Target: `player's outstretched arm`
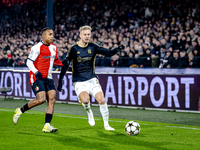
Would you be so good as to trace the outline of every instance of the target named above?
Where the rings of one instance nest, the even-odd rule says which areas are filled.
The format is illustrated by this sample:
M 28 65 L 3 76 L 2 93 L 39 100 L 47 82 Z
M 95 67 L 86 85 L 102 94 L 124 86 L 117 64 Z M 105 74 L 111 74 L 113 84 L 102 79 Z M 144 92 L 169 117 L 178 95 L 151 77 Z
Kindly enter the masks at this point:
M 108 51 L 105 55 L 105 56 L 109 57 L 114 55 L 115 54 L 119 51 L 123 50 L 125 47 L 124 45 L 122 45 L 118 46 L 118 47 L 113 49 L 113 50 Z
M 62 88 L 62 81 L 65 74 L 67 70 L 70 63 L 68 59 L 66 58 L 63 62 L 63 67 L 61 68 L 60 77 L 59 77 L 57 90 L 61 92 Z

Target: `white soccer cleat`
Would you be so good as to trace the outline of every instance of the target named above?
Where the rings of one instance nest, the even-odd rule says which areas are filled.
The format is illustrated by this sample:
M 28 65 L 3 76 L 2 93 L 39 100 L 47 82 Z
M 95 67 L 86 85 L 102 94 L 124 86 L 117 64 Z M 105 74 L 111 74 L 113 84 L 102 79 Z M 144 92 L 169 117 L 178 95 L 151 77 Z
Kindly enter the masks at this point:
M 108 125 L 105 125 L 107 126 L 104 126 L 105 130 L 116 130 Z
M 21 114 L 20 108 L 17 108 L 15 111 L 15 113 L 13 117 L 13 123 L 16 125 L 22 113 Z
M 44 127 L 42 130 L 44 132 L 49 133 L 52 132 L 50 133 L 54 132 L 59 131 L 57 130 L 59 129 L 55 128 L 49 124 L 45 126 Z
M 92 126 L 96 125 L 95 124 L 95 120 L 94 119 L 92 110 L 91 109 L 89 114 L 88 112 L 88 123 Z

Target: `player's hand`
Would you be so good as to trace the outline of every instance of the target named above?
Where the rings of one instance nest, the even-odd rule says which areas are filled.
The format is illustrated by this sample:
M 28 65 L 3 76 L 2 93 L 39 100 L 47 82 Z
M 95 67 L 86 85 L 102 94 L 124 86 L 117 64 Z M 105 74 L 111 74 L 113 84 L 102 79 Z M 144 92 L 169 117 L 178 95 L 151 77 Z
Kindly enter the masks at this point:
M 120 45 L 118 48 L 118 51 L 120 51 L 124 49 L 126 47 L 124 45 Z
M 62 80 L 59 80 L 58 83 L 57 90 L 61 92 L 62 90 Z
M 42 75 L 38 70 L 35 74 L 36 79 L 40 79 L 41 80 L 42 79 Z

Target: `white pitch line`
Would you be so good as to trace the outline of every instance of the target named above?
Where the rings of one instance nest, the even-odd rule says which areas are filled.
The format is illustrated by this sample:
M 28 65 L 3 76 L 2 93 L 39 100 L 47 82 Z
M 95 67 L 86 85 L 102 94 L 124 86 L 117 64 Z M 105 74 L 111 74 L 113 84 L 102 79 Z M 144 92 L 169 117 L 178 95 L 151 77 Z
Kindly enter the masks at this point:
M 176 126 L 162 125 L 153 125 L 156 126 L 163 126 L 171 128 L 176 128 L 185 129 L 196 130 L 200 130 L 200 128 L 185 127 L 181 126 Z M 89 118 L 85 117 L 79 117 L 71 116 L 67 116 L 56 114 L 53 115 L 55 116 L 67 118 L 82 119 L 86 119 L 86 120 Z M 126 123 L 128 122 L 126 121 L 122 121 L 112 120 L 108 120 L 111 122 Z M 0 108 L 0 111 L 4 111 L 13 112 L 14 114 L 14 111 L 12 110 L 8 110 Z M 37 114 L 34 112 L 27 112 L 25 113 L 32 114 Z M 146 125 L 151 125 L 153 124 L 141 123 L 139 124 Z M 101 119 L 94 119 L 97 120 L 103 120 Z M 43 115 L 45 114 L 37 113 Z

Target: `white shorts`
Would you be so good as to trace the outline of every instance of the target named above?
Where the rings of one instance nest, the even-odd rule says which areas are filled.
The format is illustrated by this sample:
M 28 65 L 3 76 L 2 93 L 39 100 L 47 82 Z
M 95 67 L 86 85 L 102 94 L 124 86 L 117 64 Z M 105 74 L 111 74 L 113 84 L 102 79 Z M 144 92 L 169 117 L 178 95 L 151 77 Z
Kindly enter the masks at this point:
M 102 89 L 100 83 L 99 85 L 99 80 L 97 78 L 93 78 L 91 79 L 86 81 L 80 82 L 75 82 L 74 85 L 75 91 L 78 97 L 79 102 L 81 102 L 79 96 L 80 93 L 84 91 L 85 91 L 92 96 L 95 97 L 96 93 L 101 92 L 102 92 Z

